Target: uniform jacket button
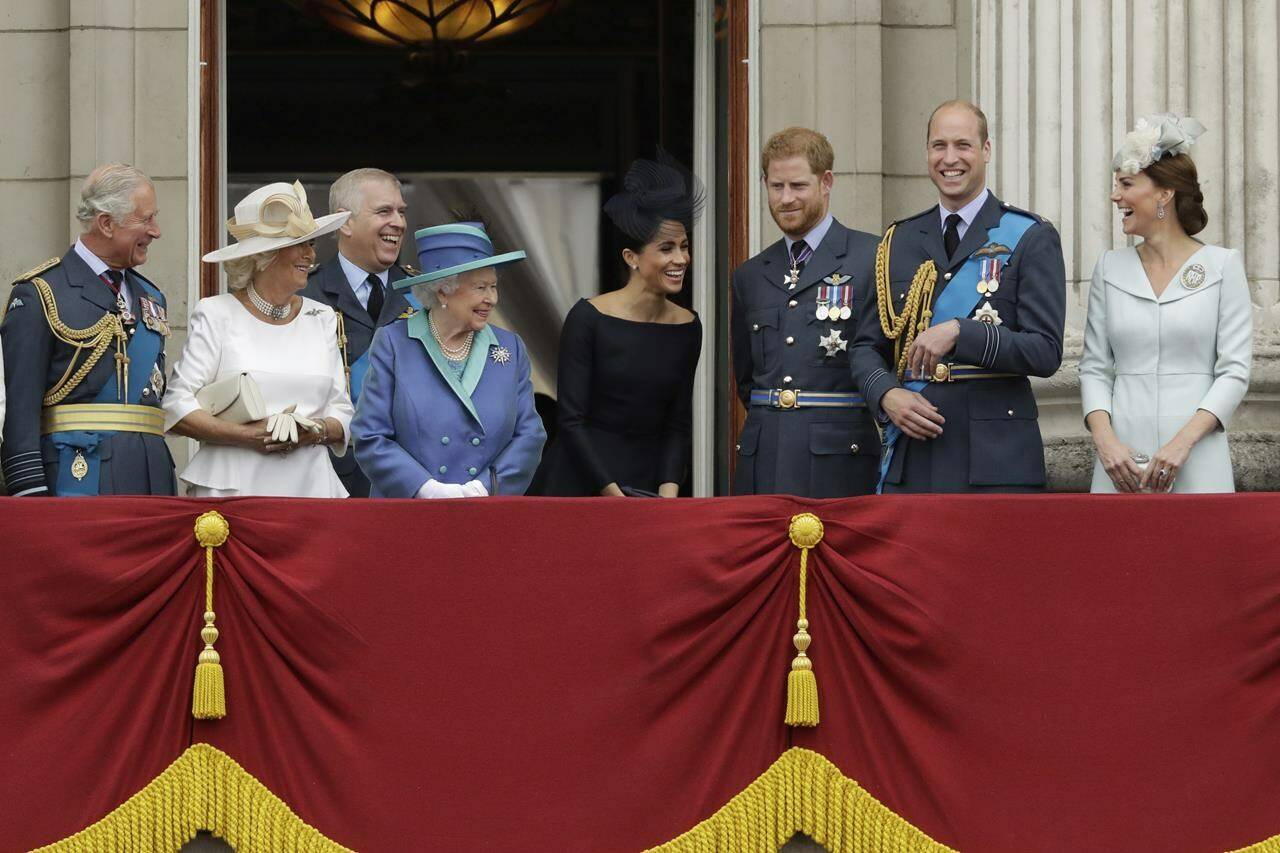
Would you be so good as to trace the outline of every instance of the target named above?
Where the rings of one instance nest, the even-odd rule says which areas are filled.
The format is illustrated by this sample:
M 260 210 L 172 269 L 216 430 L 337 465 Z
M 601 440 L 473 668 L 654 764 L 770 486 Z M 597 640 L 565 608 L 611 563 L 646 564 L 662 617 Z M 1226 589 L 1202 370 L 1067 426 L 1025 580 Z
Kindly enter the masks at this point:
M 468 474 L 474 477 L 477 473 L 477 468 L 473 466 L 468 468 Z
M 784 384 L 788 384 L 792 382 L 794 378 L 788 375 L 783 377 L 783 382 Z
M 944 274 L 944 280 L 948 280 L 949 281 L 952 277 L 952 272 L 948 272 Z
M 478 437 L 473 437 L 471 440 L 471 444 L 474 446 L 479 446 L 482 440 Z
M 752 331 L 758 331 L 761 329 L 760 328 L 759 324 L 753 324 L 752 327 Z
M 857 443 L 852 443 L 850 449 L 851 453 L 857 454 L 859 450 L 859 446 Z
M 735 444 L 735 452 L 740 452 L 741 450 L 741 444 Z
M 450 438 L 447 436 L 442 436 L 439 442 L 443 445 L 448 445 L 450 442 Z
M 1010 409 L 1009 409 L 1007 413 L 1011 418 L 1014 414 L 1014 410 Z
M 786 344 L 789 345 L 793 345 L 795 340 L 793 336 L 788 336 L 785 340 Z
M 441 465 L 438 469 L 438 473 L 443 474 L 447 473 L 448 469 L 446 465 Z
M 787 303 L 789 308 L 793 308 L 797 307 L 798 303 L 796 300 L 791 300 Z

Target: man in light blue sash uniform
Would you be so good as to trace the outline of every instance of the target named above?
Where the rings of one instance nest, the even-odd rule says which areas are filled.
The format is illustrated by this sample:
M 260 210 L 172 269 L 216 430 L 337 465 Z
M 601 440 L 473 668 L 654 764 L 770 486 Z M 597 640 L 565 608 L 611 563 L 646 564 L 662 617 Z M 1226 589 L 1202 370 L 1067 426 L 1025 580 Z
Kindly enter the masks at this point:
M 149 244 L 160 237 L 155 190 L 150 178 L 132 166 L 113 164 L 96 168 L 84 181 L 76 215 L 84 232 L 68 252 L 17 277 L 0 330 L 6 368 L 5 382 L 8 407 L 0 453 L 8 495 L 88 496 L 102 494 L 176 494 L 173 463 L 163 437 L 163 416 L 159 407 L 165 386 L 164 342 L 170 333 L 164 294 L 135 269 L 147 261 Z
M 891 226 L 880 245 L 876 281 L 861 312 L 851 360 L 852 375 L 873 413 L 885 427 L 885 451 L 878 488 L 884 492 L 1007 492 L 1044 490 L 1046 478 L 1037 407 L 1027 376 L 1051 376 L 1060 366 L 1065 315 L 1065 272 L 1059 237 L 1051 223 L 999 200 L 984 185 L 991 150 L 985 114 L 969 102 L 949 101 L 936 108 L 928 126 L 929 175 L 940 192 L 940 205 Z
M 731 345 L 737 392 L 748 413 L 738 442 L 732 494 L 788 494 L 822 499 L 872 493 L 876 482 L 880 445 L 878 433 L 849 374 L 849 352 L 857 308 L 871 286 L 876 236 L 846 228 L 829 213 L 834 153 L 826 137 L 808 128 L 789 128 L 772 135 L 762 151 L 762 170 L 772 215 L 785 236 L 737 269 L 732 278 Z
M 353 404 L 358 402 L 369 361 L 368 352 L 375 330 L 396 320 L 413 307 L 404 292 L 390 285 L 418 272 L 397 262 L 406 228 L 406 206 L 399 181 L 390 173 L 376 168 L 360 168 L 342 175 L 329 189 L 329 212 L 351 211 L 351 215 L 338 232 L 338 253 L 333 259 L 313 269 L 302 295 L 332 306 L 340 319 L 339 343 L 349 375 L 349 389 Z M 354 452 L 338 456 L 330 452 L 330 460 L 351 497 L 369 497 L 370 484 L 357 464 Z

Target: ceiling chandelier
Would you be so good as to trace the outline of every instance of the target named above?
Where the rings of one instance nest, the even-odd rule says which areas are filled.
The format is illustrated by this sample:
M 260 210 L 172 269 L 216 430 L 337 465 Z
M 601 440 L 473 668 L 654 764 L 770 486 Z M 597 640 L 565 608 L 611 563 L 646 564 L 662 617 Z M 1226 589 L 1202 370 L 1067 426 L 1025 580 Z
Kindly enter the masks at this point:
M 504 37 L 525 29 L 570 0 L 292 0 L 302 11 L 315 15 L 336 29 L 375 44 L 404 47 L 419 51 L 463 48 L 473 43 Z

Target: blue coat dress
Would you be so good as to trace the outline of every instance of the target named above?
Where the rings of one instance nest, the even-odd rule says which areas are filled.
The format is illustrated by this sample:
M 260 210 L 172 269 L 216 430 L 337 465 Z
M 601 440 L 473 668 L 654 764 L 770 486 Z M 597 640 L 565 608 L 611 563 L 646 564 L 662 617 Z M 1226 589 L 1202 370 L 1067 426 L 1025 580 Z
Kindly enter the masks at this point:
M 370 497 L 413 498 L 428 479 L 457 484 L 479 479 L 492 495 L 523 495 L 537 467 L 546 435 L 535 409 L 528 354 L 520 337 L 509 331 L 488 325 L 476 334 L 461 380 L 457 380 L 428 328 L 426 312 L 420 311 L 377 330 L 371 346 L 370 365 L 352 425 L 356 457 L 371 484 Z

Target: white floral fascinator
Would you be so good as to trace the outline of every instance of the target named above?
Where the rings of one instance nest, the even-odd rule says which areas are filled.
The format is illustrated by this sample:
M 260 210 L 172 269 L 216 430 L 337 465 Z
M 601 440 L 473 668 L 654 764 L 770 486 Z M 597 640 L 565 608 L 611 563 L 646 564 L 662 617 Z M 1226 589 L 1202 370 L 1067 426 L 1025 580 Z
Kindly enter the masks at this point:
M 1181 117 L 1168 113 L 1162 113 L 1141 117 L 1134 128 L 1125 138 L 1124 142 L 1113 158 L 1113 170 L 1126 175 L 1133 175 L 1146 168 L 1163 156 L 1189 153 L 1190 147 L 1206 128 L 1196 119 L 1189 117 Z

